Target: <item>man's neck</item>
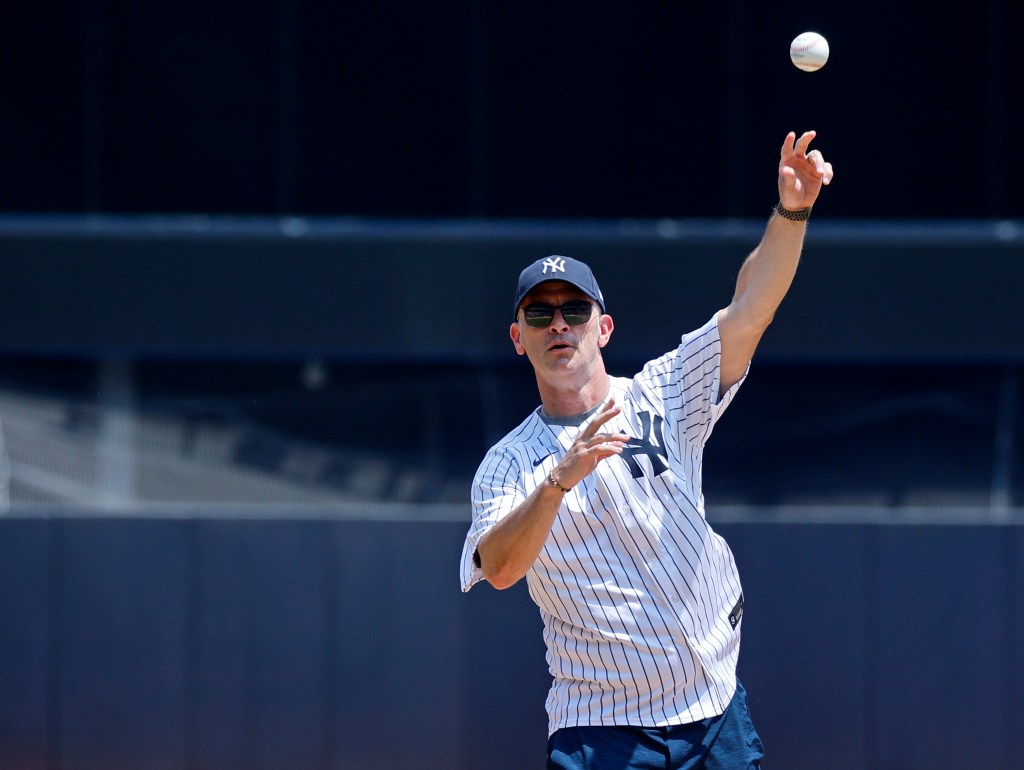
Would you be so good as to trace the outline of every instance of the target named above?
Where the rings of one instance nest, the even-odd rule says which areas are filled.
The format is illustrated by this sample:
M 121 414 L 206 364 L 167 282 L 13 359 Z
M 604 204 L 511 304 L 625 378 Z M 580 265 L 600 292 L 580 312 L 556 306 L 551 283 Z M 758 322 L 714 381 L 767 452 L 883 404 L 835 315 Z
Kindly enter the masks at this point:
M 550 417 L 570 417 L 587 411 L 606 400 L 610 391 L 610 377 L 602 370 L 580 387 L 542 382 L 538 378 L 538 386 L 541 398 L 543 414 Z

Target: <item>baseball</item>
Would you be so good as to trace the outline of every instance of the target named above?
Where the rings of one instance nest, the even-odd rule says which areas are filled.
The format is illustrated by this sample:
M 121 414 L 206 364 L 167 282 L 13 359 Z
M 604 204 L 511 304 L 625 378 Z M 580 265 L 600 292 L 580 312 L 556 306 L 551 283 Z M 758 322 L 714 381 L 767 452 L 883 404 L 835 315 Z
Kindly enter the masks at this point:
M 794 65 L 800 69 L 809 72 L 817 71 L 827 62 L 829 54 L 829 46 L 827 40 L 821 35 L 815 32 L 804 32 L 796 37 L 792 42 L 790 48 L 790 57 Z

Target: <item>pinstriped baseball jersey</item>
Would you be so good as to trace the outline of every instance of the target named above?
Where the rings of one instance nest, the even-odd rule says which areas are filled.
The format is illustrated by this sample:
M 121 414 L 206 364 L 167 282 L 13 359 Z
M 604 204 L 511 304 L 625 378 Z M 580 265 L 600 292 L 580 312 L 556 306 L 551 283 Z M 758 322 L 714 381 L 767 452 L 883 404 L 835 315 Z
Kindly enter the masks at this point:
M 741 585 L 731 550 L 706 522 L 701 485 L 703 446 L 741 383 L 719 396 L 720 340 L 716 315 L 705 326 L 683 337 L 680 347 L 648 363 L 633 379 L 611 377 L 611 391 L 623 411 L 601 429 L 634 437 L 621 455 L 608 458 L 564 496 L 547 542 L 527 575 L 529 593 L 542 614 L 552 686 L 547 701 L 550 731 L 577 725 L 623 725 L 658 726 L 688 723 L 721 714 L 734 694 L 742 609 Z M 472 558 L 483 533 L 523 502 L 564 454 L 597 409 L 567 421 L 544 418 L 539 408 L 488 452 L 476 473 L 472 494 L 473 518 L 462 553 L 461 574 L 463 592 L 484 577 Z

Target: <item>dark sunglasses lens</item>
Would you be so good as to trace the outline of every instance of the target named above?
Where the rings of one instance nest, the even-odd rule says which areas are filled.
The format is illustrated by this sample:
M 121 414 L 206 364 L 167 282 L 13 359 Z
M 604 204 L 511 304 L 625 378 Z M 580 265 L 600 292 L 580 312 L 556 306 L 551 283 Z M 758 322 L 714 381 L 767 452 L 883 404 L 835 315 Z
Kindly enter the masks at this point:
M 566 323 L 570 325 L 577 325 L 586 323 L 589 319 L 591 315 L 591 307 L 590 303 L 584 302 L 573 302 L 564 304 L 561 308 L 562 315 Z
M 523 308 L 524 318 L 527 324 L 532 327 L 539 328 L 545 327 L 551 324 L 554 314 L 554 308 L 549 305 L 536 305 Z
M 580 301 L 576 302 L 568 302 L 558 308 L 565 322 L 569 325 L 576 325 L 585 324 L 591 317 L 592 306 L 589 302 Z M 551 325 L 555 312 L 555 308 L 549 305 L 538 304 L 529 306 L 523 308 L 524 317 L 527 324 L 532 327 L 541 328 Z

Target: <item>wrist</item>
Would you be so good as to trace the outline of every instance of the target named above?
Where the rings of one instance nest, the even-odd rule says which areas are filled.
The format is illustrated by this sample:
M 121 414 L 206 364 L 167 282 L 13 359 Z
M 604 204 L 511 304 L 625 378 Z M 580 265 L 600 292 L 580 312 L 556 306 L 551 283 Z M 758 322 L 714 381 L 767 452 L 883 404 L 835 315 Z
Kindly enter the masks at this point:
M 806 221 L 809 217 L 811 213 L 812 207 L 794 210 L 785 208 L 780 200 L 773 208 L 773 211 L 781 217 L 793 221 Z
M 560 491 L 563 495 L 567 493 L 571 490 L 571 487 L 568 488 L 563 486 L 555 477 L 554 468 L 552 468 L 547 477 L 547 481 L 554 487 Z

